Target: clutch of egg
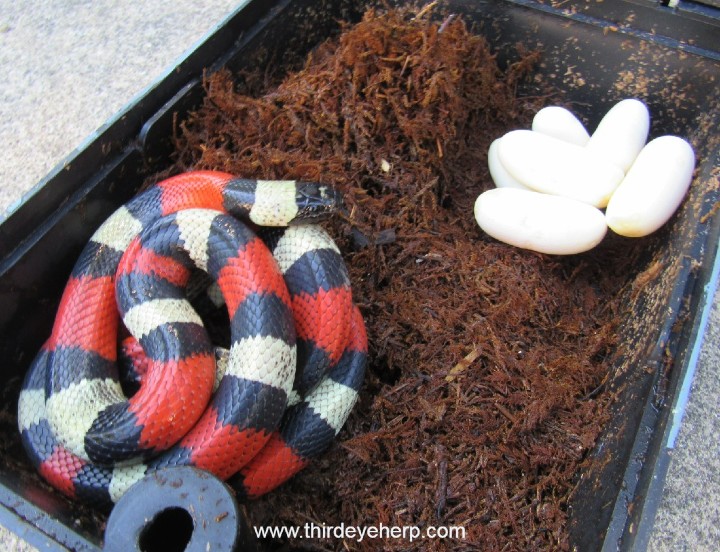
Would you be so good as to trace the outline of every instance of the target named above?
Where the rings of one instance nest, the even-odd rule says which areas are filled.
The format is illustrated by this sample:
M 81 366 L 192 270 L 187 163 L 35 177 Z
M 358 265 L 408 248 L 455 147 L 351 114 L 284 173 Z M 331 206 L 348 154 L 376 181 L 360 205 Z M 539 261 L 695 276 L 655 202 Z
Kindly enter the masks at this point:
M 603 118 L 593 134 L 589 135 L 582 123 L 569 110 L 556 106 L 547 107 L 536 113 L 531 130 L 511 131 L 491 144 L 488 154 L 490 174 L 497 187 L 480 195 L 475 203 L 474 214 L 479 226 L 492 237 L 515 246 L 550 254 L 572 254 L 587 251 L 602 241 L 608 228 L 623 236 L 636 237 L 648 235 L 662 226 L 680 205 L 690 185 L 695 165 L 695 154 L 687 140 L 674 136 L 662 136 L 646 143 L 651 119 L 644 103 L 635 99 L 626 99 L 616 104 Z

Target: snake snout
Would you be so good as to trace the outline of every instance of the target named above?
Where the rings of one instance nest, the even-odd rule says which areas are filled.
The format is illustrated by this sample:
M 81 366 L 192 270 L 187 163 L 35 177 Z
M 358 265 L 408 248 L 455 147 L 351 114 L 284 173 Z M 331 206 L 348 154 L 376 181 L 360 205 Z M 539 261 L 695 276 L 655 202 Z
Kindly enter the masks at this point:
M 296 204 L 298 208 L 298 215 L 295 219 L 304 221 L 324 219 L 331 214 L 339 210 L 343 204 L 342 194 L 332 187 L 314 182 L 296 182 Z

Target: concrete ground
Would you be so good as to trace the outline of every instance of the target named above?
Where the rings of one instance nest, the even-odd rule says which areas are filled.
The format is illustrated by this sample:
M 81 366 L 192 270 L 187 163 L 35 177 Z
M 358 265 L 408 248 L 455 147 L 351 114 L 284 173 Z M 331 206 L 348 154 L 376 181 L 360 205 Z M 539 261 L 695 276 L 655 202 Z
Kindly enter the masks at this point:
M 4 146 L 0 163 L 0 213 L 6 210 L 87 137 L 167 69 L 202 36 L 234 9 L 237 0 L 204 0 L 200 2 L 169 0 L 138 2 L 127 0 L 49 0 L 30 2 L 0 1 L 0 143 Z M 716 295 L 687 410 L 673 454 L 662 500 L 648 549 L 656 551 L 713 550 L 720 548 L 720 384 L 718 344 L 720 340 L 720 309 Z M 0 550 L 33 550 L 30 546 L 0 527 Z

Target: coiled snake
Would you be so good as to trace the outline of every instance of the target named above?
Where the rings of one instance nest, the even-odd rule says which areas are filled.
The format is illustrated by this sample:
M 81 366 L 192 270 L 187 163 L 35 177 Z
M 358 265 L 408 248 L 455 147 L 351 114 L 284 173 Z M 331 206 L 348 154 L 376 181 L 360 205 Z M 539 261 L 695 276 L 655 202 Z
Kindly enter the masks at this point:
M 352 299 L 347 271 L 335 244 L 320 226 L 305 223 L 326 216 L 340 202 L 337 192 L 315 183 L 243 180 L 218 171 L 188 172 L 160 182 L 117 210 L 94 234 L 78 260 L 63 294 L 52 333 L 28 370 L 19 399 L 18 420 L 25 449 L 43 478 L 65 494 L 99 506 L 116 502 L 129 486 L 152 470 L 171 465 L 192 465 L 215 473 L 248 497 L 258 496 L 282 483 L 328 447 L 353 407 L 365 372 L 367 341 L 363 320 Z M 230 322 L 230 346 L 216 382 L 215 350 L 201 319 L 184 295 L 194 265 L 214 278 L 224 298 Z M 119 382 L 117 350 L 126 328 L 141 351 L 146 369 L 140 389 L 127 399 Z M 239 218 L 258 226 L 286 227 L 261 239 Z

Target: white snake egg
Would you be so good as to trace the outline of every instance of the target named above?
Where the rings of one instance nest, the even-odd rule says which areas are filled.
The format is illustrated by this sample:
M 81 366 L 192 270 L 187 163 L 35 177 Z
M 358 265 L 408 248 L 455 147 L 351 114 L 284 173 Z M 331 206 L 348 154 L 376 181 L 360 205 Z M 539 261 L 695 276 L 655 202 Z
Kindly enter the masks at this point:
M 642 101 L 635 99 L 627 99 L 621 101 L 613 106 L 602 119 L 586 145 L 588 151 L 618 166 L 624 171 L 628 170 L 647 141 L 650 122 L 650 117 L 647 107 Z
M 528 189 L 526 186 L 518 181 L 510 175 L 498 158 L 498 146 L 501 138 L 493 141 L 488 150 L 488 164 L 490 175 L 497 188 L 511 188 Z
M 503 166 L 512 177 L 533 190 L 548 194 L 563 196 L 587 203 L 599 208 L 605 207 L 612 193 L 624 177 L 624 171 L 616 165 L 590 152 L 587 148 L 530 130 L 514 130 L 501 137 L 498 147 L 498 157 Z
M 532 121 L 532 130 L 579 146 L 585 146 L 590 137 L 588 132 L 581 121 L 571 112 L 567 109 L 559 106 L 548 106 L 537 112 Z
M 563 197 L 544 194 L 532 191 L 513 188 L 497 188 L 486 191 L 477 198 L 474 208 L 475 217 L 482 230 L 494 238 L 514 246 L 549 254 L 572 254 L 584 252 L 596 246 L 606 234 L 607 226 L 602 212 L 589 204 Z
M 695 165 L 695 156 L 691 145 L 684 139 L 674 136 L 662 136 L 651 141 L 642 149 L 622 182 L 611 198 L 606 211 L 607 223 L 613 231 L 623 236 L 636 237 L 648 235 L 662 226 L 672 215 L 680 205 L 690 185 Z

